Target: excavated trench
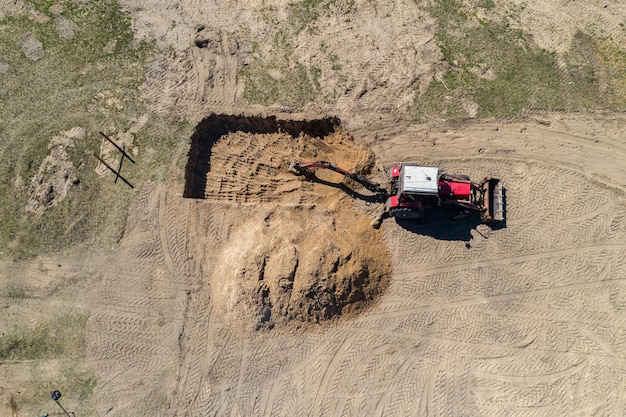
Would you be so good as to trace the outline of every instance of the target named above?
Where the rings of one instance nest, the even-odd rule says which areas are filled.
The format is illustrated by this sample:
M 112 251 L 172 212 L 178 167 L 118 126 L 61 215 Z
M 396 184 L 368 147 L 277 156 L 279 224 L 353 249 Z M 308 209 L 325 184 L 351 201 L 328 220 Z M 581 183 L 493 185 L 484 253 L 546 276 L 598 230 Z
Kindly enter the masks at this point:
M 213 145 L 229 133 L 240 132 L 254 134 L 268 134 L 285 133 L 295 139 L 302 134 L 317 138 L 322 138 L 333 133 L 342 124 L 338 118 L 330 117 L 314 120 L 282 120 L 272 116 L 267 117 L 235 115 L 211 114 L 202 120 L 197 126 L 191 138 L 191 145 L 185 172 L 185 186 L 183 196 L 187 198 L 206 198 L 205 191 L 207 184 L 207 174 L 211 168 L 211 157 Z
M 207 274 L 213 309 L 232 330 L 245 332 L 281 328 L 312 328 L 356 315 L 372 306 L 388 286 L 391 274 L 390 257 L 379 231 L 370 227 L 371 217 L 355 209 L 354 201 L 345 191 L 348 186 L 361 193 L 369 193 L 356 183 L 346 185 L 344 176 L 330 171 L 320 170 L 316 174 L 321 181 L 312 181 L 288 172 L 290 160 L 328 160 L 352 171 L 363 173 L 371 172 L 375 160 L 372 152 L 354 141 L 336 118 L 302 121 L 257 117 L 213 115 L 202 120 L 192 137 L 185 183 L 185 197 L 205 200 L 206 204 L 197 204 L 200 223 L 214 231 L 218 217 L 220 229 L 228 231 L 206 256 L 203 269 Z M 204 239 L 210 239 L 211 231 L 207 229 Z

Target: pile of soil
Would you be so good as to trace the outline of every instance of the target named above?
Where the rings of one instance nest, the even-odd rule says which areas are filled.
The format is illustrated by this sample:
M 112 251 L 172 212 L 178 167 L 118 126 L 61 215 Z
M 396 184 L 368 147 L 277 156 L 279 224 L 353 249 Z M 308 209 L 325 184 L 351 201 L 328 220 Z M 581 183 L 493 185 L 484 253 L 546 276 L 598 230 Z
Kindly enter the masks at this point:
M 381 232 L 372 228 L 370 216 L 356 210 L 353 198 L 346 191 L 364 195 L 372 195 L 361 186 L 332 171 L 316 170 L 317 179 L 295 175 L 287 171 L 292 159 L 303 161 L 327 160 L 349 170 L 368 175 L 374 167 L 374 158 L 371 152 L 355 143 L 349 135 L 341 131 L 317 139 L 303 134 L 296 138 L 284 133 L 258 134 L 237 132 L 226 135 L 213 146 L 210 167 L 206 184 L 206 198 L 213 200 L 243 202 L 242 215 L 232 219 L 231 232 L 216 258 L 218 262 L 208 267 L 212 270 L 210 285 L 213 307 L 233 330 L 247 331 L 295 326 L 300 327 L 332 321 L 341 317 L 350 317 L 371 305 L 388 286 L 391 273 L 390 256 L 383 241 Z

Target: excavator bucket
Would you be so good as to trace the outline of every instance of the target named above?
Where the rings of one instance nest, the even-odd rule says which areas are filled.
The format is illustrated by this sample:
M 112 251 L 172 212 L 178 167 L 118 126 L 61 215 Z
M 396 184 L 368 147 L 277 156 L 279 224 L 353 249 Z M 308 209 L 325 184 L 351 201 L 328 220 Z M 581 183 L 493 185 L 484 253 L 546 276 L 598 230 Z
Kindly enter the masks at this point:
M 489 222 L 498 221 L 505 221 L 505 208 L 504 193 L 500 179 L 488 178 L 483 184 L 483 189 L 485 201 L 484 200 L 485 214 L 485 221 Z
M 288 168 L 288 171 L 297 175 L 301 173 L 301 162 L 293 159 Z

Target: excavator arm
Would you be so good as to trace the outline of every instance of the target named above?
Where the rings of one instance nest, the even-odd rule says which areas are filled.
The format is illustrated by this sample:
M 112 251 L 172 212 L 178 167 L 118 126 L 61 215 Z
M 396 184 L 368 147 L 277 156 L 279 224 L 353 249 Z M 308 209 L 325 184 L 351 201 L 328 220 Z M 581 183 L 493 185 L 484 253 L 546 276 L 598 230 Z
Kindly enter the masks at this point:
M 289 167 L 289 171 L 298 175 L 312 175 L 311 169 L 316 169 L 318 168 L 331 170 L 341 174 L 359 183 L 372 192 L 379 194 L 383 194 L 387 195 L 386 189 L 379 184 L 357 174 L 346 170 L 326 161 L 302 162 L 294 160 L 291 163 Z

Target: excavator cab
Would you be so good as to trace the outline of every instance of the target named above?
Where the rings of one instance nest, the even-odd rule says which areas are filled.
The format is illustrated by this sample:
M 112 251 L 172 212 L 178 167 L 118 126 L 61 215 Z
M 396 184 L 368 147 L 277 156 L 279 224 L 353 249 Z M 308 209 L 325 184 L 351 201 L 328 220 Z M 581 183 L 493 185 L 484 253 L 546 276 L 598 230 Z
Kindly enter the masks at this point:
M 504 221 L 504 199 L 502 185 L 499 179 L 491 178 L 485 178 L 482 183 L 473 183 L 467 175 L 440 174 L 439 168 L 408 164 L 394 166 L 390 172 L 390 193 L 386 204 L 385 211 L 391 217 L 410 219 L 416 219 L 422 217 L 426 209 L 444 206 L 458 209 L 464 213 L 478 213 L 484 222 Z
M 406 164 L 408 165 L 397 165 L 392 168 L 390 172 L 390 192 L 385 207 L 385 211 L 389 216 L 404 219 L 417 219 L 423 216 L 426 209 L 437 207 L 440 203 L 438 180 L 439 176 L 439 168 Z

